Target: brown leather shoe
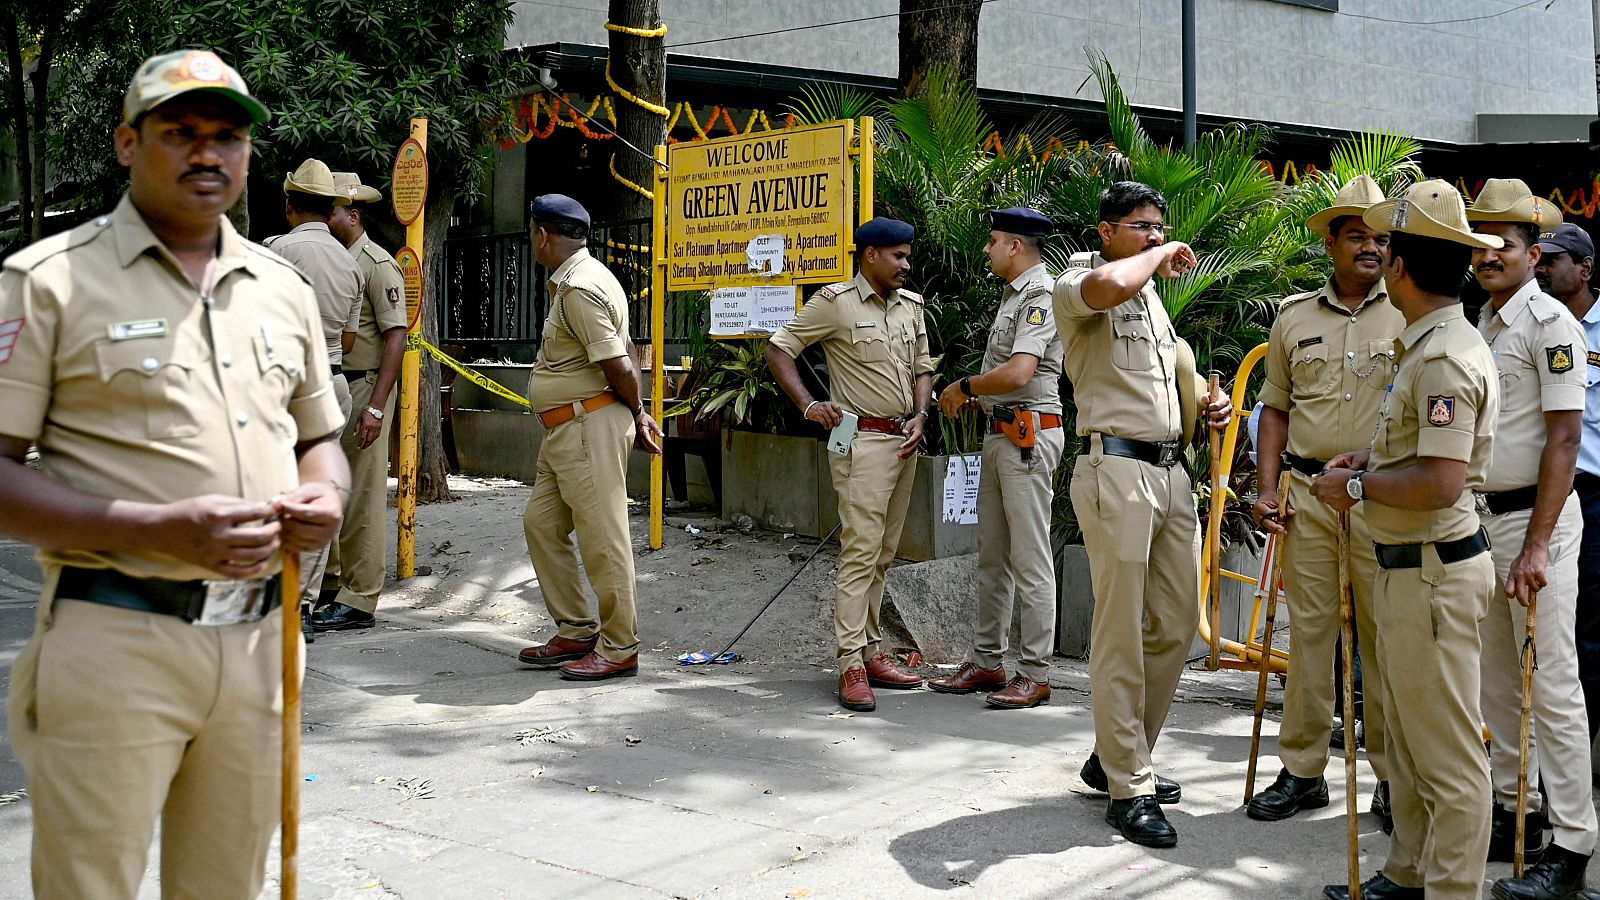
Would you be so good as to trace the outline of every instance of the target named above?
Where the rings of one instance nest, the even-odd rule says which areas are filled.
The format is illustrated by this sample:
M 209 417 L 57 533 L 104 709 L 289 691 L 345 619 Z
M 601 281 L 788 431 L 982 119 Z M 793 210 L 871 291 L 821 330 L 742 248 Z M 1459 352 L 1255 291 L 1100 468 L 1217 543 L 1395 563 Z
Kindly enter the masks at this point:
M 839 699 L 842 706 L 848 709 L 859 711 L 872 711 L 876 709 L 875 696 L 869 684 L 866 670 L 860 666 L 850 666 L 841 673 L 838 688 Z
M 865 668 L 867 679 L 872 686 L 893 689 L 909 689 L 920 688 L 923 684 L 923 677 L 900 668 L 889 654 L 881 653 L 867 661 Z
M 636 653 L 621 662 L 612 662 L 600 656 L 596 653 L 590 652 L 581 659 L 560 667 L 560 674 L 563 679 L 574 680 L 595 681 L 618 677 L 635 677 L 638 673 L 638 657 Z
M 1004 666 L 987 669 L 969 661 L 965 663 L 953 674 L 928 681 L 928 686 L 932 691 L 955 694 L 964 694 L 980 691 L 994 690 L 1003 687 L 1007 682 Z
M 519 652 L 518 659 L 524 664 L 540 668 L 553 668 L 570 661 L 577 660 L 592 652 L 597 642 L 597 638 L 590 638 L 586 640 L 573 640 L 558 636 L 551 639 L 548 643 L 526 647 Z
M 1051 690 L 1047 681 L 1036 681 L 1019 673 L 1013 677 L 1004 689 L 988 694 L 986 701 L 992 707 L 1004 709 L 1016 709 L 1029 708 L 1048 703 L 1051 695 Z

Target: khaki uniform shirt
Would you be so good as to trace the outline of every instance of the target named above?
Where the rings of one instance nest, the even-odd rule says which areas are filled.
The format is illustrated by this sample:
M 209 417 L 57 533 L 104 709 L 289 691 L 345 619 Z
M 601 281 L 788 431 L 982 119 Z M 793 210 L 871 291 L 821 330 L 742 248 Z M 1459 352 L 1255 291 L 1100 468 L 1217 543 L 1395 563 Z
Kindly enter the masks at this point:
M 889 300 L 879 297 L 863 275 L 858 273 L 851 281 L 829 285 L 815 293 L 792 320 L 770 338 L 772 345 L 795 358 L 810 344 L 823 341 L 831 382 L 831 399 L 860 416 L 876 418 L 899 418 L 915 412 L 914 384 L 917 377 L 933 372 L 921 296 L 900 288 Z
M 1490 464 L 1494 427 L 1498 416 L 1499 393 L 1493 358 L 1482 338 L 1466 320 L 1462 306 L 1454 304 L 1432 312 L 1406 327 L 1400 334 L 1400 362 L 1389 394 L 1382 407 L 1368 467 L 1373 472 L 1401 469 L 1415 464 L 1422 456 L 1467 462 L 1466 486 L 1455 504 L 1443 510 L 1404 510 L 1372 500 L 1365 501 L 1367 522 L 1375 542 L 1390 544 L 1449 541 L 1468 537 L 1480 527 L 1473 491 L 1481 488 Z
M 1537 282 L 1530 280 L 1497 311 L 1487 302 L 1480 312 L 1478 329 L 1488 343 L 1498 374 L 1501 402 L 1495 433 L 1495 453 L 1482 487 L 1486 491 L 1503 491 L 1536 485 L 1547 436 L 1544 412 L 1585 410 L 1587 371 L 1587 348 L 1584 330 L 1563 304 L 1540 290 Z
M 275 255 L 241 238 L 224 218 L 208 304 L 126 197 L 111 214 L 23 249 L 7 259 L 0 274 L 0 335 L 0 400 L 0 433 L 37 442 L 43 471 L 77 490 L 108 498 L 159 504 L 213 492 L 264 502 L 299 485 L 295 444 L 337 432 L 344 423 L 333 395 L 313 291 L 302 275 Z M 43 564 L 116 569 L 134 576 L 188 580 L 218 577 L 213 572 L 156 553 L 43 551 Z
M 1331 280 L 1318 290 L 1295 295 L 1284 300 L 1271 331 L 1265 382 L 1258 398 L 1266 405 L 1290 414 L 1287 450 L 1294 455 L 1325 462 L 1351 448 L 1370 445 L 1380 407 L 1398 363 L 1397 336 L 1405 326 L 1403 315 L 1390 303 L 1381 279 L 1354 313 L 1339 302 Z
M 1051 280 L 1044 264 L 1040 263 L 1030 268 L 1005 286 L 996 319 L 991 329 L 982 364 L 982 371 L 989 371 L 1007 362 L 1015 353 L 1026 353 L 1038 357 L 1038 364 L 1030 381 L 1012 393 L 979 398 L 985 411 L 990 411 L 996 403 L 1004 405 L 1025 405 L 1038 412 L 1060 413 L 1059 378 L 1062 373 L 1063 355 L 1061 341 L 1055 325 L 1051 297 Z
M 1101 433 L 1132 440 L 1168 441 L 1180 438 L 1183 417 L 1176 381 L 1177 333 L 1152 282 L 1146 284 L 1134 298 L 1107 310 L 1095 310 L 1084 301 L 1080 288 L 1092 269 L 1106 263 L 1099 254 L 1075 253 L 1071 266 L 1055 281 L 1054 308 L 1078 407 L 1077 422 L 1079 435 Z
M 594 397 L 608 390 L 611 386 L 598 362 L 628 355 L 629 325 L 626 295 L 612 272 L 581 248 L 554 270 L 549 280 L 551 300 L 537 358 L 530 376 L 529 395 L 534 411 L 546 411 Z
M 329 360 L 334 367 L 340 365 L 342 356 L 342 332 L 357 332 L 362 301 L 361 274 L 348 250 L 333 236 L 325 223 L 309 222 L 297 227 L 287 234 L 269 238 L 264 244 L 297 267 L 311 283 L 315 291 Z
M 392 256 L 363 233 L 349 248 L 360 272 L 363 298 L 360 308 L 359 324 L 351 351 L 343 356 L 343 367 L 348 370 L 365 371 L 379 368 L 383 351 L 383 332 L 397 327 L 404 328 L 409 324 L 403 279 L 399 268 Z

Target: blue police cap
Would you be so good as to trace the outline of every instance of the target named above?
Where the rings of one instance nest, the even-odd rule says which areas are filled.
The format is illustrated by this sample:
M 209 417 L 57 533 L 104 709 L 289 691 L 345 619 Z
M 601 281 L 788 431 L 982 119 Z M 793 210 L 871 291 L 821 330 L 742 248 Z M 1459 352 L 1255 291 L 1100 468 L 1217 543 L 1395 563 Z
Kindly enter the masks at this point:
M 1013 207 L 1004 209 L 990 210 L 992 230 L 1027 236 L 1047 236 L 1055 230 L 1051 218 L 1033 209 L 1025 207 Z
M 858 248 L 894 246 L 911 243 L 915 236 L 915 229 L 907 222 L 878 216 L 859 226 L 854 233 L 854 242 Z
M 552 223 L 563 222 L 581 225 L 586 228 L 591 226 L 590 215 L 582 205 L 568 196 L 552 193 L 536 197 L 530 204 L 530 215 L 533 220 Z

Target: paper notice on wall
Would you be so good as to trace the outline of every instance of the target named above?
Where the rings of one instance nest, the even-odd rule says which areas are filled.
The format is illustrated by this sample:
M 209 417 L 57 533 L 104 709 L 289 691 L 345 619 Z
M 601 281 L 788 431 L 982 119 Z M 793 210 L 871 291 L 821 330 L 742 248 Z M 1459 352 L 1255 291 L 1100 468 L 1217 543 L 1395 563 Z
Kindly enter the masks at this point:
M 796 311 L 796 288 L 787 286 L 762 287 L 761 286 L 721 288 L 714 290 L 711 305 L 711 336 L 716 337 L 768 334 L 774 333 L 794 318 Z
M 977 510 L 979 482 L 981 467 L 981 456 L 975 455 L 948 457 L 943 489 L 943 521 L 958 524 L 976 524 L 978 520 Z
M 748 272 L 753 275 L 774 276 L 781 274 L 784 269 L 785 240 L 782 234 L 757 235 L 749 241 L 747 247 Z

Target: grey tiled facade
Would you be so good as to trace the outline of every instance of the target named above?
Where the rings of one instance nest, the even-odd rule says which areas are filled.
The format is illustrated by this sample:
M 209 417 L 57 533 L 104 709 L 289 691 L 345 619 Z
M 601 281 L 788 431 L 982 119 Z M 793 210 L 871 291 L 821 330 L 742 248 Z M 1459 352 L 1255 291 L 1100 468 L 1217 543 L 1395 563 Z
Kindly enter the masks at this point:
M 1338 0 L 1336 13 L 1275 0 L 1198 0 L 1198 95 L 1200 112 L 1238 118 L 1349 129 L 1391 129 L 1428 139 L 1458 143 L 1478 141 L 1479 114 L 1596 115 L 1596 74 L 1593 0 L 1555 0 L 1491 19 L 1431 25 L 1396 24 L 1363 17 L 1432 22 L 1498 13 L 1515 4 L 1510 0 Z M 980 22 L 979 86 L 1051 97 L 1099 99 L 1085 64 L 1084 46 L 1096 47 L 1110 58 L 1134 104 L 1174 108 L 1181 104 L 1180 0 L 1001 0 L 985 7 Z M 895 12 L 899 0 L 820 0 L 798 5 L 770 0 L 661 0 L 670 52 L 889 77 L 897 73 L 897 22 L 890 19 L 672 49 L 674 44 Z M 521 3 L 509 39 L 514 46 L 566 42 L 605 45 L 606 0 Z

